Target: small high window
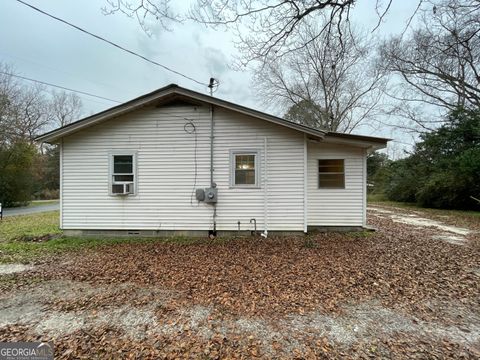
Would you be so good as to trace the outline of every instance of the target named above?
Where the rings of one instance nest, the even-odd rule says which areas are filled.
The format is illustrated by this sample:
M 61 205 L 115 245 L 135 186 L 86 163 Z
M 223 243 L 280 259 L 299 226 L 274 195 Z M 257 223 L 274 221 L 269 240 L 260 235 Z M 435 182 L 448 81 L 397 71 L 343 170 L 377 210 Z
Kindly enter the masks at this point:
M 110 195 L 130 195 L 135 194 L 136 170 L 135 157 L 134 153 L 116 153 L 110 155 Z
M 319 188 L 345 188 L 344 159 L 318 159 L 319 167 Z
M 258 165 L 257 160 L 258 152 L 232 152 L 231 156 L 232 162 L 232 178 L 231 185 L 239 187 L 258 187 Z

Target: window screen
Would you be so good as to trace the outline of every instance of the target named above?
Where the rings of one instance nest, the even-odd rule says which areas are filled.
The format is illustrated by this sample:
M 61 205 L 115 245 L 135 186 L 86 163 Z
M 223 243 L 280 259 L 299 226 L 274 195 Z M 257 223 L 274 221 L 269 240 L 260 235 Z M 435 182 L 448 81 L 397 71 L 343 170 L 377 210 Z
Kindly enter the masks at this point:
M 133 173 L 133 155 L 113 155 L 114 163 L 114 173 L 123 174 L 129 174 Z
M 234 178 L 233 185 L 240 185 L 255 186 L 257 178 L 256 173 L 256 154 L 234 154 Z
M 320 159 L 319 162 L 319 188 L 345 188 L 344 160 L 342 159 Z

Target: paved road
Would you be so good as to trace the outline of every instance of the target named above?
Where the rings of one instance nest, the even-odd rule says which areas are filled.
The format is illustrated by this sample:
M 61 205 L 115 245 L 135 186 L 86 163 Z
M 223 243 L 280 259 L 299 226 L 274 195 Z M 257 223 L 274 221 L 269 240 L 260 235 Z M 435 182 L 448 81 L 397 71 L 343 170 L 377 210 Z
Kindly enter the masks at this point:
M 27 215 L 28 214 L 38 213 L 52 211 L 59 210 L 59 205 L 57 202 L 56 204 L 52 204 L 40 205 L 32 207 L 26 207 L 8 208 L 3 210 L 3 216 Z

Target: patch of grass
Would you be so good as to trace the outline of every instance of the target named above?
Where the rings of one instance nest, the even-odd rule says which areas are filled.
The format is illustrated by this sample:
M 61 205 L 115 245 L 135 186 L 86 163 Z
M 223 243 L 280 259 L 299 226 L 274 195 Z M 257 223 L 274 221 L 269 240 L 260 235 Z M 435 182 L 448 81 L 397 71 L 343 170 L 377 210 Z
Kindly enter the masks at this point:
M 315 242 L 311 240 L 308 240 L 304 242 L 304 247 L 307 249 L 314 249 L 318 247 L 318 244 Z
M 367 201 L 368 203 L 373 202 L 386 201 L 387 199 L 384 194 L 368 194 L 367 197 Z
M 318 243 L 312 238 L 310 237 L 306 237 L 303 244 L 304 247 L 310 249 L 316 248 L 318 247 Z
M 134 243 L 141 244 L 154 243 L 152 242 L 169 243 L 184 246 L 205 243 L 221 245 L 229 241 L 229 239 L 223 239 L 209 240 L 204 238 L 181 236 L 168 237 L 164 238 L 154 237 L 95 237 L 91 236 L 77 237 L 68 237 L 63 236 L 42 242 L 30 242 L 20 241 L 0 242 L 0 263 L 10 263 L 15 262 L 26 263 L 41 257 L 68 251 L 76 251 L 104 246 L 114 246 L 120 244 L 130 244 Z
M 134 237 L 95 237 L 91 236 L 79 237 L 67 237 L 61 236 L 62 231 L 59 228 L 59 211 L 7 217 L 0 224 L 0 263 L 21 262 L 27 262 L 42 256 L 48 256 L 60 252 L 77 250 L 102 246 L 110 246 L 123 243 L 145 243 L 159 241 L 166 243 L 172 243 L 180 245 L 187 245 L 198 244 L 206 239 L 183 236 L 176 236 L 164 238 Z M 49 235 L 58 235 L 47 241 L 24 241 L 28 239 L 34 240 Z
M 437 215 L 458 216 L 463 216 L 472 217 L 480 220 L 480 211 L 456 210 L 425 208 L 421 207 L 414 203 L 409 203 L 390 201 L 371 201 L 371 205 L 380 205 L 396 207 L 417 210 L 425 211 L 425 212 Z
M 16 274 L 5 274 L 1 276 L 0 277 L 0 290 L 13 288 L 14 287 L 20 283 L 24 285 L 28 284 L 28 285 L 40 283 L 44 281 L 42 278 L 36 276 L 32 276 L 26 277 L 19 275 L 19 273 L 14 273 Z
M 34 214 L 24 215 L 5 217 L 0 223 L 0 243 L 14 241 L 26 237 L 39 237 L 51 234 L 59 234 L 62 232 L 59 228 L 59 211 L 52 211 L 54 212 L 49 212 Z
M 47 205 L 59 204 L 59 200 L 36 200 L 32 201 L 26 206 L 30 208 L 32 207 L 36 207 L 40 206 Z
M 124 243 L 146 243 L 156 241 L 166 241 L 166 239 L 152 238 L 144 238 L 118 237 L 114 238 L 76 237 L 60 237 L 44 242 L 30 242 L 16 241 L 0 243 L 0 263 L 22 262 L 28 262 L 36 258 L 40 257 L 68 251 L 77 251 L 83 249 L 93 248 L 103 246 L 109 246 Z

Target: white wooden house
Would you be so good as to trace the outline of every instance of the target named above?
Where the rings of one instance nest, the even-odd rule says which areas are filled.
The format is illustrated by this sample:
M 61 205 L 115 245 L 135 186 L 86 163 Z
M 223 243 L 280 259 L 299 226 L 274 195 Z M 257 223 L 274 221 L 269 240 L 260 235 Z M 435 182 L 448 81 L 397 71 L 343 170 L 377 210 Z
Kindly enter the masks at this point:
M 60 224 L 67 234 L 89 234 L 104 233 L 154 235 L 177 233 L 217 234 L 227 231 L 252 231 L 256 222 L 257 230 L 265 235 L 269 232 L 307 232 L 315 228 L 351 229 L 366 227 L 366 157 L 368 152 L 385 147 L 388 139 L 320 131 L 172 84 L 143 96 L 40 136 L 37 141 L 59 144 L 61 177 Z

